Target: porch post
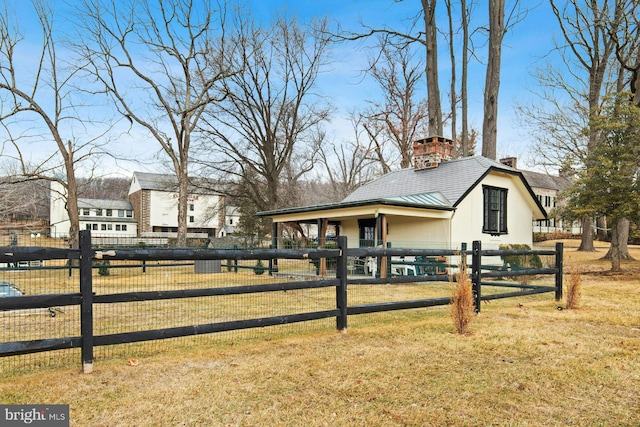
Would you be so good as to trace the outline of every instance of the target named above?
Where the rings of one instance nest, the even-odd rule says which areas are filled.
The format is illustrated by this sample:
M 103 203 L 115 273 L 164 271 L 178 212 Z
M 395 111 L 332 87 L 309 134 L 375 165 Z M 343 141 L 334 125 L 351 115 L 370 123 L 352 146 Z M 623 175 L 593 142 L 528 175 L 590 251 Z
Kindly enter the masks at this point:
M 278 236 L 279 238 L 278 232 L 279 230 L 278 223 L 274 221 L 272 223 L 272 248 L 277 249 L 278 249 Z M 278 272 L 278 262 L 277 258 L 275 258 L 270 260 L 269 272 L 269 276 L 273 274 L 273 272 Z
M 387 222 L 385 214 L 379 214 L 379 235 L 382 247 L 387 249 Z M 379 267 L 380 274 L 380 278 L 387 278 L 388 266 L 388 257 L 382 257 L 380 260 L 380 269 Z
M 317 220 L 318 230 L 318 248 L 324 248 L 326 243 L 326 235 L 328 220 L 327 218 L 320 218 Z M 327 269 L 326 258 L 319 258 L 319 265 L 317 273 L 322 276 L 327 275 Z

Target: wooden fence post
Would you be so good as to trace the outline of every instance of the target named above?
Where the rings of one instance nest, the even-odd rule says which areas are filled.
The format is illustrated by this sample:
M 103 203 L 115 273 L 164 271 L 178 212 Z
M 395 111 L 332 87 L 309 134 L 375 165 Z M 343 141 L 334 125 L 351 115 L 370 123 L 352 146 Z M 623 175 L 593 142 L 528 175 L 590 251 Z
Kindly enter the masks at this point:
M 342 332 L 346 332 L 347 326 L 347 238 L 344 236 L 338 236 L 337 241 L 337 245 L 340 253 L 336 261 L 336 275 L 340 282 L 338 286 L 336 286 L 336 305 L 339 312 L 338 316 L 336 318 L 336 325 L 338 330 Z
M 80 253 L 80 290 L 82 298 L 81 301 L 81 329 L 82 343 L 81 352 L 83 373 L 92 373 L 93 351 L 93 301 L 92 278 L 92 266 L 93 252 L 91 248 L 91 234 L 89 230 L 82 230 L 79 235 Z
M 474 298 L 475 308 L 476 313 L 480 313 L 481 309 L 481 241 L 473 241 L 472 246 L 472 290 Z
M 556 289 L 555 294 L 555 300 L 558 301 L 562 300 L 563 296 L 563 242 L 557 242 L 556 246 L 555 265 L 558 270 L 555 277 L 555 285 Z

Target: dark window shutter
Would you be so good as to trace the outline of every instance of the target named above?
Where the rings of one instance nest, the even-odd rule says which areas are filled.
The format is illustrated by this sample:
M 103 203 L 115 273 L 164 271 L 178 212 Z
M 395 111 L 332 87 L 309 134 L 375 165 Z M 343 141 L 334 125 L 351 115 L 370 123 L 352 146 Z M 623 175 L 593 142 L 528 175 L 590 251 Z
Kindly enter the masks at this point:
M 484 208 L 483 219 L 483 231 L 486 232 L 490 231 L 490 187 L 483 187 L 483 199 L 484 203 L 483 210 Z
M 507 190 L 503 188 L 500 192 L 500 217 L 501 215 L 500 222 L 500 233 L 507 233 Z

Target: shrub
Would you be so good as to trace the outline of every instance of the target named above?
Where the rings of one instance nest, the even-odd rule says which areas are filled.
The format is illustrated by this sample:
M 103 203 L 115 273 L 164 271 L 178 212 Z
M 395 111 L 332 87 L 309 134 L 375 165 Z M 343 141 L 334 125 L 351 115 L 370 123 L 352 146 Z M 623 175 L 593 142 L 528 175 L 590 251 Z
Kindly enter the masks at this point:
M 566 309 L 577 309 L 578 307 L 581 294 L 581 277 L 580 273 L 575 266 L 571 268 L 570 273 L 569 280 L 566 291 Z
M 513 268 L 542 268 L 542 262 L 540 258 L 536 253 L 532 255 L 501 255 L 501 259 L 505 265 L 509 265 Z M 500 245 L 499 248 L 501 250 L 531 250 L 531 246 L 524 244 L 508 244 L 506 245 Z
M 254 273 L 257 275 L 261 275 L 264 274 L 265 270 L 266 270 L 264 266 L 263 265 L 261 260 L 258 260 L 254 269 Z
M 108 260 L 98 260 L 100 261 L 95 261 L 93 262 L 99 266 L 98 273 L 101 276 L 110 276 L 110 271 L 109 267 L 110 265 L 110 261 Z
M 469 325 L 475 312 L 471 281 L 465 267 L 463 267 L 456 275 L 456 280 L 452 285 L 451 308 L 451 315 L 455 329 L 458 334 L 467 334 Z
M 501 258 L 505 266 L 508 265 L 513 269 L 524 268 L 542 268 L 542 263 L 541 258 L 536 254 L 531 255 L 501 255 Z M 508 244 L 506 245 L 500 245 L 499 250 L 530 250 L 531 246 L 524 244 Z M 515 276 L 511 280 L 518 280 L 518 277 L 521 283 L 526 285 L 530 282 L 531 276 Z

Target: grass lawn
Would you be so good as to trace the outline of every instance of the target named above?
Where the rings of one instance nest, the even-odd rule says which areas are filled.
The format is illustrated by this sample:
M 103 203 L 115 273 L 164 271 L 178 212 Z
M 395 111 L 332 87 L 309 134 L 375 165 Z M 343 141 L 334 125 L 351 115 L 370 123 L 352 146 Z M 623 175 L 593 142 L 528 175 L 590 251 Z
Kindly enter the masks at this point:
M 594 426 L 640 426 L 640 261 L 622 263 L 627 272 L 619 276 L 607 273 L 610 263 L 598 260 L 606 250 L 585 254 L 568 247 L 565 252 L 565 266 L 577 266 L 582 272 L 582 296 L 579 310 L 559 310 L 551 294 L 491 301 L 473 321 L 468 336 L 455 335 L 448 307 L 439 307 L 350 317 L 348 333 L 312 329 L 296 334 L 265 334 L 260 338 L 218 341 L 191 347 L 186 340 L 179 340 L 171 351 L 138 356 L 134 364 L 127 357 L 97 360 L 92 374 L 81 374 L 78 366 L 7 375 L 0 378 L 0 403 L 69 403 L 72 426 L 321 426 L 346 425 L 353 426 L 498 425 L 521 426 L 559 425 Z M 640 260 L 640 248 L 633 248 L 632 255 Z

